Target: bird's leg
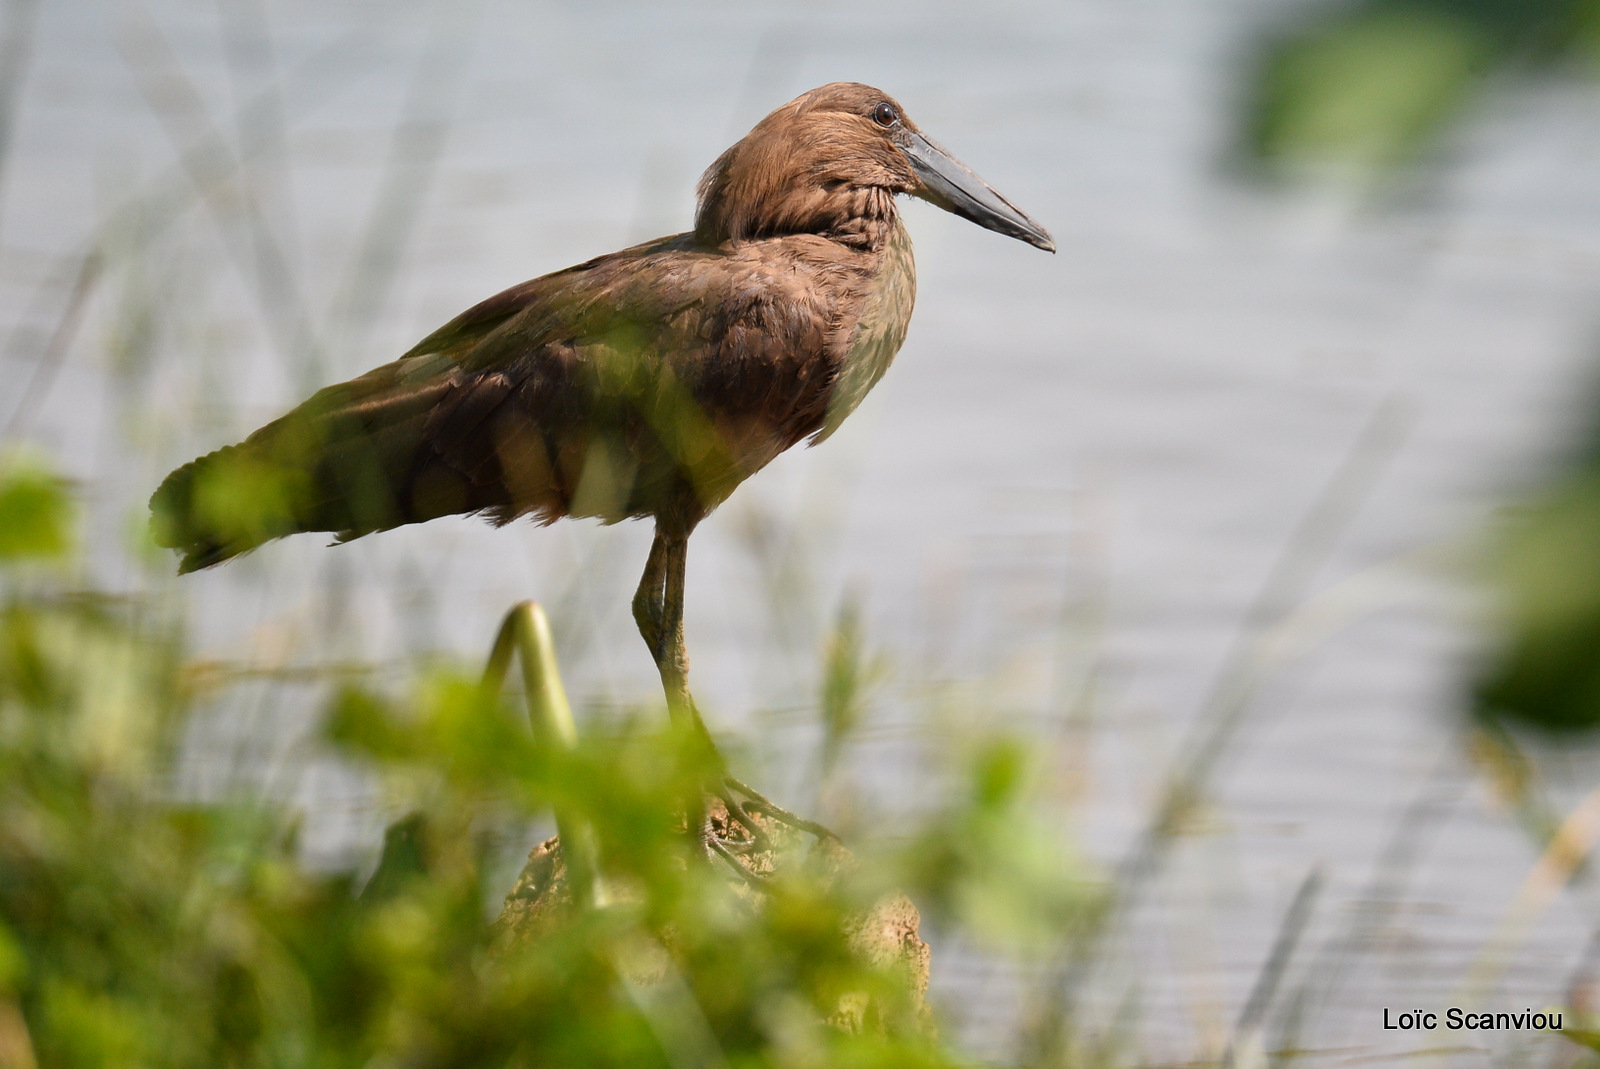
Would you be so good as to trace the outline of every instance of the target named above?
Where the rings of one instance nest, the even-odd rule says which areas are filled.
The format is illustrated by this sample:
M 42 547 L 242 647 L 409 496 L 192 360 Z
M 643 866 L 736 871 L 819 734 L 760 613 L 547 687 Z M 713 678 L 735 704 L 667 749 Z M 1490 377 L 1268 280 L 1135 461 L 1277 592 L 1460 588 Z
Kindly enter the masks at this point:
M 636 623 L 658 668 L 672 718 L 677 721 L 688 718 L 709 745 L 710 739 L 693 705 L 688 688 L 688 658 L 683 631 L 683 602 L 686 565 L 687 535 L 666 534 L 658 525 L 644 573 L 632 603 Z
M 730 820 L 749 834 L 747 840 L 728 840 L 719 835 L 711 823 L 702 798 L 691 799 L 688 817 L 690 827 L 699 828 L 699 837 L 710 853 L 737 867 L 742 875 L 754 875 L 734 858 L 732 853 L 771 849 L 771 841 L 752 812 L 822 839 L 837 839 L 830 830 L 786 811 L 730 775 L 695 706 L 688 685 L 689 660 L 684 635 L 684 597 L 688 536 L 663 531 L 659 525 L 633 605 L 634 618 L 657 666 L 673 721 L 688 724 L 706 750 L 715 771 L 704 792 L 724 805 Z
M 679 723 L 687 717 L 718 770 L 724 765 L 692 702 L 687 683 L 688 658 L 683 633 L 683 593 L 686 564 L 687 535 L 668 535 L 658 523 L 646 565 L 631 606 L 635 621 L 660 674 L 672 719 Z M 710 850 L 727 858 L 725 849 L 712 829 L 702 796 L 689 799 L 687 820 Z M 732 808 L 729 813 L 746 817 L 742 809 Z
M 689 661 L 684 636 L 684 614 L 683 610 L 688 536 L 674 534 L 663 536 L 658 526 L 657 541 L 662 547 L 663 565 L 658 638 L 653 651 L 666 695 L 670 715 L 677 721 L 688 720 L 709 745 L 710 737 L 693 705 L 688 686 Z
M 688 724 L 710 758 L 717 773 L 707 792 L 724 804 L 730 817 L 750 834 L 749 843 L 723 842 L 712 829 L 701 802 L 693 806 L 692 821 L 701 828 L 701 837 L 714 853 L 726 855 L 728 846 L 767 846 L 767 838 L 735 794 L 721 786 L 727 782 L 726 766 L 695 706 L 688 685 L 689 662 L 684 633 L 684 601 L 688 534 L 665 533 L 659 525 L 634 604 L 635 619 L 657 665 L 673 721 Z
M 658 528 L 655 534 L 643 575 L 632 602 L 632 611 L 641 635 L 658 666 L 661 635 L 663 584 L 666 561 L 666 541 Z

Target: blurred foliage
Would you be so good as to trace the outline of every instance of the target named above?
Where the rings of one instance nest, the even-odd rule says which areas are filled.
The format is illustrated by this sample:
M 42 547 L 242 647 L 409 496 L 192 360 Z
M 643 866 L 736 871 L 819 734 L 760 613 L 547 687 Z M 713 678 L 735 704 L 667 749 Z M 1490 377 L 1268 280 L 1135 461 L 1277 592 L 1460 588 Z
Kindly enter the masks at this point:
M 1600 450 L 1546 492 L 1534 506 L 1518 516 L 1503 535 L 1496 555 L 1496 590 L 1500 592 L 1505 640 L 1477 687 L 1477 706 L 1481 716 L 1497 720 L 1508 718 L 1560 733 L 1600 726 L 1600 455 Z
M 822 776 L 826 779 L 833 773 L 844 747 L 863 719 L 874 689 L 887 676 L 888 664 L 883 654 L 868 651 L 863 635 L 861 606 L 858 598 L 851 594 L 842 601 L 833 627 L 825 640 L 820 694 L 820 707 L 824 736 L 821 758 Z
M 1245 142 L 1250 154 L 1269 161 L 1377 170 L 1415 159 L 1497 71 L 1593 63 L 1600 55 L 1600 4 L 1592 0 L 1359 0 L 1320 6 L 1267 41 L 1249 84 L 1245 115 Z
M 71 548 L 72 509 L 70 501 L 59 480 L 38 462 L 21 456 L 0 456 L 0 562 L 64 557 Z
M 0 568 L 0 1066 L 938 1066 L 958 1063 L 930 1031 L 903 967 L 867 960 L 846 934 L 867 909 L 899 889 L 928 904 L 934 919 L 1034 935 L 1080 920 L 1090 899 L 1083 876 L 1027 819 L 1026 766 L 1019 749 L 998 743 L 975 758 L 965 791 L 910 841 L 876 847 L 843 869 L 796 860 L 755 891 L 684 832 L 683 805 L 714 775 L 699 741 L 630 725 L 566 748 L 541 744 L 510 704 L 471 677 L 435 669 L 399 700 L 359 688 L 340 691 L 326 716 L 321 745 L 368 769 L 395 813 L 375 876 L 315 873 L 299 864 L 293 810 L 259 795 L 200 803 L 177 793 L 192 713 L 180 633 L 168 617 L 138 603 L 57 588 Z M 601 894 L 529 940 L 512 940 L 491 920 L 504 893 L 501 849 L 553 809 L 583 821 L 599 863 Z M 60 483 L 38 468 L 15 468 L 0 486 L 14 547 L 64 547 L 69 506 Z M 852 999 L 873 1011 L 854 1032 L 827 1024 Z
M 1591 68 L 1600 56 L 1600 0 L 1359 0 L 1318 8 L 1262 47 L 1246 113 L 1247 147 L 1256 158 L 1282 163 L 1331 165 L 1376 173 L 1416 158 L 1497 71 Z M 1476 682 L 1476 710 L 1485 721 L 1529 723 L 1558 733 L 1600 726 L 1600 451 L 1597 446 L 1537 494 L 1536 501 L 1503 532 L 1494 558 L 1494 583 L 1501 600 L 1503 640 Z
M 911 884 L 923 890 L 919 901 L 930 914 L 974 932 L 999 945 L 1023 951 L 1045 952 L 1056 947 L 1056 936 L 1093 922 L 1107 898 L 1087 893 L 1080 875 L 1083 865 L 1060 849 L 1060 837 L 1041 821 L 1030 786 L 1036 771 L 1026 748 L 1006 739 L 979 748 L 972 757 L 967 794 L 954 800 L 940 817 L 930 823 L 910 851 Z

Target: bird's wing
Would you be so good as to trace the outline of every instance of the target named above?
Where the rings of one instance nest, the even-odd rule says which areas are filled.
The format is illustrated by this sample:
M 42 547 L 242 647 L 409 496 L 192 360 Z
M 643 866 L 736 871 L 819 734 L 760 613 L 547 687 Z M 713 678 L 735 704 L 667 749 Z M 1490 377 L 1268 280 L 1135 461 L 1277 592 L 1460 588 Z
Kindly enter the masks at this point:
M 418 342 L 400 360 L 429 355 L 442 355 L 460 358 L 472 353 L 484 340 L 515 320 L 516 332 L 526 336 L 535 321 L 556 332 L 575 328 L 596 299 L 614 298 L 618 288 L 635 290 L 628 295 L 641 313 L 648 315 L 670 304 L 695 299 L 678 280 L 665 278 L 661 267 L 675 259 L 713 259 L 703 254 L 696 258 L 691 234 L 679 234 L 647 242 L 512 286 L 472 306 Z M 645 284 L 627 286 L 629 279 Z M 664 282 L 679 282 L 678 286 L 666 286 Z
M 682 236 L 614 254 L 513 287 L 464 312 L 393 363 L 324 390 L 243 441 L 177 469 L 151 498 L 158 540 L 186 552 L 183 570 L 205 567 L 295 531 L 334 531 L 343 539 L 443 515 L 486 511 L 500 523 L 529 512 L 547 521 L 571 511 L 614 519 L 655 510 L 655 500 L 683 470 L 705 480 L 709 507 L 751 470 L 813 428 L 825 408 L 827 336 L 832 317 L 792 268 L 786 273 L 762 258 L 697 250 Z M 619 475 L 609 497 L 583 501 L 583 485 L 602 462 Z M 761 426 L 769 443 L 751 445 Z
M 607 257 L 518 287 L 486 302 L 433 337 L 453 367 L 440 373 L 461 386 L 433 409 L 426 434 L 436 453 L 465 473 L 531 463 L 520 482 L 529 486 L 541 479 L 545 459 L 529 435 L 536 426 L 565 503 L 559 508 L 513 492 L 509 506 L 489 505 L 498 521 L 533 510 L 548 519 L 567 510 L 613 519 L 657 511 L 673 484 L 687 476 L 707 511 L 757 468 L 820 426 L 843 349 L 835 340 L 838 317 L 822 267 L 788 247 L 811 239 L 719 250 L 698 249 L 684 235 Z M 613 469 L 612 500 L 586 500 L 579 482 L 591 477 L 601 459 Z M 505 444 L 508 434 L 521 440 L 514 450 Z

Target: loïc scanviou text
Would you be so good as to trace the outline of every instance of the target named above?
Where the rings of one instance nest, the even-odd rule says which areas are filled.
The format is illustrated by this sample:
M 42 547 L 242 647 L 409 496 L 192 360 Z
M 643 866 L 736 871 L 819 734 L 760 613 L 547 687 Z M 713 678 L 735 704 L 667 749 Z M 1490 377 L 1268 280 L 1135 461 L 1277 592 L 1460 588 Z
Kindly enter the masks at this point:
M 1442 1013 L 1417 1009 L 1398 1011 L 1385 1007 L 1383 1011 L 1383 1029 L 1388 1030 L 1435 1030 L 1442 1026 L 1449 1030 L 1545 1030 L 1558 1031 L 1563 1028 L 1563 1011 L 1533 1011 L 1530 1007 L 1518 1012 L 1470 1012 L 1458 1007 L 1450 1007 Z

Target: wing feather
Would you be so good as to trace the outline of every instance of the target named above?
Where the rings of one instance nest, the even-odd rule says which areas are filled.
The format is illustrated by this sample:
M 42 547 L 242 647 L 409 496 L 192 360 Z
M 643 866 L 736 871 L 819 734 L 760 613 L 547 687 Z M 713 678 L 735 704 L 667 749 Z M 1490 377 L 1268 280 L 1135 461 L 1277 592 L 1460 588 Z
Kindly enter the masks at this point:
M 799 272 L 791 260 L 693 247 L 691 235 L 678 235 L 517 285 L 465 311 L 394 362 L 323 391 L 240 442 L 172 472 L 151 500 L 157 539 L 185 553 L 182 570 L 206 567 L 294 531 L 335 531 L 341 540 L 449 514 L 485 512 L 498 524 L 529 513 L 546 522 L 572 511 L 611 520 L 681 508 L 703 515 L 750 473 L 821 425 L 840 358 L 837 330 L 840 314 L 816 279 Z

